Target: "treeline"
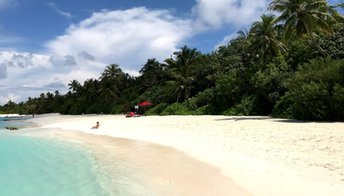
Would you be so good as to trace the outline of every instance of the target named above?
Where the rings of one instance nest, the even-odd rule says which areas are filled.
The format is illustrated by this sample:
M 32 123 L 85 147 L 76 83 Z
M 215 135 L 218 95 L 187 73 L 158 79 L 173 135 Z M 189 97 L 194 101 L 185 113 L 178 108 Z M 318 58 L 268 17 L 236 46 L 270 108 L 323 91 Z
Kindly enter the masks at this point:
M 311 120 L 329 120 L 344 121 L 344 31 L 343 16 L 325 1 L 311 1 L 275 0 L 269 5 L 268 10 L 279 12 L 280 16 L 266 15 L 261 16 L 261 20 L 253 23 L 249 30 L 239 32 L 237 38 L 231 40 L 226 46 L 222 46 L 210 54 L 203 54 L 196 49 L 185 46 L 161 63 L 155 59 L 148 59 L 140 71 L 140 76 L 134 77 L 123 72 L 117 64 L 108 65 L 98 79 L 89 79 L 81 84 L 76 79 L 69 83 L 69 92 L 63 96 L 57 91 L 53 93 L 42 93 L 38 98 L 30 98 L 25 102 L 17 104 L 10 101 L 6 104 L 0 107 L 0 111 L 13 113 L 36 114 L 57 112 L 64 114 L 100 113 L 111 114 L 123 113 L 132 110 L 133 106 L 142 101 L 151 101 L 154 105 L 148 108 L 145 114 L 150 115 L 180 115 L 191 114 L 195 115 L 212 114 L 235 115 L 271 115 L 277 117 Z

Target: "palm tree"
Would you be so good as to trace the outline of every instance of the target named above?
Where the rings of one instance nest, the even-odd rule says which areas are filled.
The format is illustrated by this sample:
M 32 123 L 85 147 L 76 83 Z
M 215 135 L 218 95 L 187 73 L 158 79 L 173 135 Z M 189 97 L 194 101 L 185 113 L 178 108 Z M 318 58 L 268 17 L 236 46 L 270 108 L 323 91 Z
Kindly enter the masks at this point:
M 99 84 L 98 80 L 94 79 L 88 79 L 84 82 L 83 86 L 85 90 L 86 94 L 85 92 L 88 101 L 91 102 L 95 102 L 97 100 L 99 92 L 99 87 L 98 83 Z
M 120 88 L 125 82 L 126 77 L 122 70 L 121 70 L 117 64 L 112 64 L 108 66 L 107 66 L 100 78 L 100 96 L 105 102 L 109 103 L 119 96 L 120 92 Z
M 174 84 L 176 88 L 177 98 L 177 100 L 175 101 L 179 102 L 184 100 L 188 98 L 191 94 L 191 89 L 193 88 L 193 84 L 195 80 L 195 77 L 192 72 L 194 67 L 197 66 L 199 58 L 202 54 L 196 49 L 191 49 L 186 46 L 183 46 L 180 51 L 174 52 L 174 58 L 172 57 L 165 60 L 166 65 L 167 63 L 168 69 L 170 74 L 173 79 L 174 80 L 169 82 L 175 83 Z
M 292 36 L 301 37 L 306 35 L 310 36 L 314 33 L 321 31 L 328 33 L 333 32 L 332 25 L 334 21 L 336 21 L 330 11 L 331 9 L 326 0 L 275 0 L 268 6 L 268 10 L 281 12 L 280 16 L 275 19 L 279 22 L 284 22 L 284 38 L 287 42 Z
M 339 8 L 343 9 L 344 7 L 344 3 L 338 3 L 337 5 L 331 6 L 329 7 L 331 8 L 330 11 L 333 16 L 337 21 L 339 23 L 344 23 L 344 19 L 343 15 L 338 12 L 337 9 Z
M 246 28 L 245 31 L 241 30 L 237 32 L 239 40 L 240 39 L 247 39 L 249 35 L 249 33 Z
M 55 98 L 60 97 L 60 92 L 57 90 L 55 90 L 54 95 Z
M 251 48 L 250 46 L 251 51 L 256 53 L 258 55 L 264 60 L 266 60 L 270 56 L 276 56 L 282 52 L 286 51 L 284 44 L 280 41 L 279 40 L 279 34 L 280 26 L 276 25 L 275 21 L 275 17 L 272 15 L 262 15 L 261 17 L 261 21 L 254 22 L 251 28 L 249 34 L 250 39 L 251 37 Z
M 68 85 L 69 87 L 69 91 L 70 89 L 73 93 L 77 93 L 79 92 L 81 88 L 81 84 L 76 80 L 72 80 Z
M 118 97 L 119 91 L 119 90 L 116 85 L 115 85 L 109 80 L 102 80 L 101 83 L 99 91 L 100 92 L 100 96 L 102 101 L 105 101 L 105 103 L 109 103 Z
M 146 63 L 143 67 L 139 72 L 141 74 L 140 78 L 142 82 L 140 86 L 144 89 L 146 89 L 156 85 L 162 82 L 166 79 L 166 73 L 165 75 L 164 65 L 160 63 L 154 58 L 152 59 L 148 59 Z
M 118 67 L 120 66 L 116 64 L 112 64 L 108 65 L 102 74 L 100 78 L 100 79 L 107 78 L 115 79 L 117 80 L 122 78 L 123 74 L 122 70 Z

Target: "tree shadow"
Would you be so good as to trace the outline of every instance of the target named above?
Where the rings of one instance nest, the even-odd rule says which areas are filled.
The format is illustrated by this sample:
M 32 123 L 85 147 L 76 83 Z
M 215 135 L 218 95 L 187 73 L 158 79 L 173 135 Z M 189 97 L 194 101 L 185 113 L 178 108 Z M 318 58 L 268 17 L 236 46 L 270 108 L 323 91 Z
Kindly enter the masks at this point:
M 259 120 L 274 119 L 268 116 L 233 116 L 231 117 L 220 119 L 216 119 L 216 121 L 235 120 L 233 121 L 249 120 Z
M 292 123 L 337 123 L 341 121 L 310 121 L 304 120 L 288 119 L 275 119 L 276 122 Z
M 221 119 L 216 119 L 216 121 L 221 121 L 230 120 L 235 121 L 252 120 L 265 120 L 269 119 L 275 121 L 273 122 L 291 123 L 336 123 L 341 121 L 309 121 L 303 120 L 291 119 L 287 119 L 275 118 L 268 116 L 232 116 L 230 117 L 229 117 Z

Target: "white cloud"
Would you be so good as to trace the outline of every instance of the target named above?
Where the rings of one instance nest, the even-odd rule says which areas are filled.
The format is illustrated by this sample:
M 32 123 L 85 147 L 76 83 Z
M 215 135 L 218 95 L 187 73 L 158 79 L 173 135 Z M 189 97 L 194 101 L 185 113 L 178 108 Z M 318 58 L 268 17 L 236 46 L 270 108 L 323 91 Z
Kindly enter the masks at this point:
M 183 20 L 172 16 L 168 10 L 149 10 L 143 7 L 138 7 L 127 10 L 109 11 L 105 11 L 93 13 L 91 17 L 82 21 L 78 24 L 72 25 L 67 29 L 65 34 L 58 37 L 47 44 L 49 51 L 60 56 L 70 55 L 77 56 L 81 53 L 85 52 L 99 61 L 106 64 L 112 63 L 116 63 L 120 65 L 122 69 L 139 69 L 145 63 L 148 58 L 154 57 L 160 60 L 167 58 L 176 48 L 183 41 L 192 34 L 189 20 Z
M 9 101 L 10 101 L 10 100 L 14 102 L 18 101 L 20 97 L 18 95 L 11 93 L 9 94 L 8 94 L 4 96 L 0 95 L 0 105 L 4 105 L 5 104 Z
M 194 7 L 192 11 L 196 18 L 195 24 L 197 29 L 219 28 L 223 25 L 231 25 L 237 28 L 241 28 L 242 27 L 250 24 L 258 18 L 262 13 L 266 11 L 267 4 L 271 1 L 268 0 L 196 0 L 197 2 L 196 6 Z
M 53 92 L 57 90 L 61 93 L 66 93 L 68 89 L 68 83 L 72 80 L 76 79 L 81 83 L 87 79 L 92 78 L 98 78 L 107 64 L 91 60 L 81 55 L 75 57 L 70 55 L 62 56 L 47 54 L 36 54 L 23 52 L 7 51 L 1 51 L 0 56 L 0 105 L 7 102 L 9 99 L 13 101 L 21 101 L 25 100 L 29 97 L 36 97 L 45 92 Z M 131 74 L 135 75 L 136 72 L 131 70 L 124 70 Z

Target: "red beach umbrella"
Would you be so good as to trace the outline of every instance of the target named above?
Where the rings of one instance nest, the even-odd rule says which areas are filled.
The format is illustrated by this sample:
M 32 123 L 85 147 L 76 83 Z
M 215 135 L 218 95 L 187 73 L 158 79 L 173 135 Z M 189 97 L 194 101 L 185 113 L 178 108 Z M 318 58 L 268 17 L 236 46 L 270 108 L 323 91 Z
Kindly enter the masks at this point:
M 139 106 L 142 107 L 153 105 L 151 104 L 153 103 L 146 101 L 139 103 Z

